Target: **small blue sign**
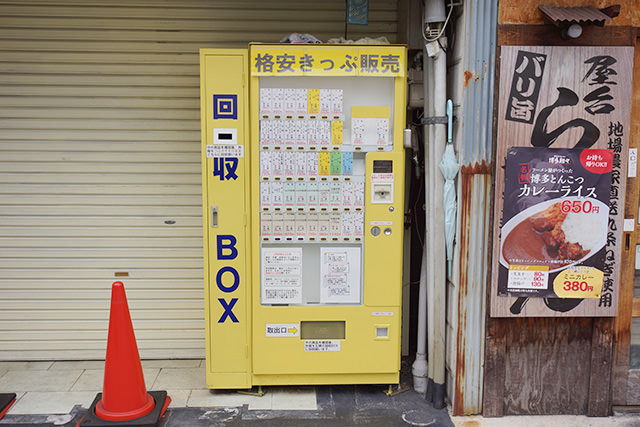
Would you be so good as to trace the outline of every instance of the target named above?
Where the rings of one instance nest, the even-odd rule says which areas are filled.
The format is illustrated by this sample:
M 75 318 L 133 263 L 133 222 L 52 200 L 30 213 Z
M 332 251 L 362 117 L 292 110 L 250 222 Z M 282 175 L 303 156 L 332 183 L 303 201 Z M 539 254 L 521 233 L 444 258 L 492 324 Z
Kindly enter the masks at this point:
M 369 0 L 347 0 L 347 24 L 368 25 Z
M 237 95 L 225 94 L 213 94 L 213 119 L 228 119 L 237 120 Z

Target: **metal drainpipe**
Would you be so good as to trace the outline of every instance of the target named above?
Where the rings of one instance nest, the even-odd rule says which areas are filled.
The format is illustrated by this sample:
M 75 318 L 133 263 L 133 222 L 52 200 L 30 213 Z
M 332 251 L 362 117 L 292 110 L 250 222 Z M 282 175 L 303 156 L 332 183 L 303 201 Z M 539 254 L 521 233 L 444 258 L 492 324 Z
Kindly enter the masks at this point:
M 432 125 L 434 136 L 430 142 L 429 171 L 431 178 L 432 208 L 431 218 L 432 230 L 430 238 L 433 246 L 429 259 L 432 272 L 429 276 L 434 282 L 427 287 L 434 292 L 428 296 L 428 302 L 433 311 L 433 320 L 430 326 L 429 342 L 433 347 L 433 357 L 428 361 L 433 370 L 430 372 L 427 396 L 432 395 L 434 407 L 439 409 L 444 407 L 445 382 L 446 326 L 446 291 L 447 281 L 446 268 L 447 264 L 445 239 L 443 195 L 444 179 L 438 166 L 444 152 L 446 144 L 447 131 L 446 122 L 439 121 Z M 433 58 L 434 81 L 433 104 L 434 117 L 446 117 L 446 85 L 447 59 L 444 50 L 439 49 Z M 442 45 L 446 46 L 446 37 L 440 37 Z
M 446 293 L 446 250 L 444 232 L 443 188 L 444 180 L 438 166 L 446 144 L 446 120 L 438 120 L 446 117 L 446 54 L 440 46 L 446 46 L 446 38 L 441 30 L 436 41 L 425 40 L 424 61 L 424 116 L 426 120 L 424 128 L 425 158 L 425 234 L 419 293 L 418 340 L 416 359 L 413 366 L 414 388 L 421 393 L 426 393 L 427 400 L 432 401 L 434 406 L 439 409 L 444 407 L 445 377 Z M 445 21 L 444 0 L 425 0 L 425 23 L 432 24 Z
M 412 366 L 413 382 L 414 390 L 424 396 L 427 389 L 427 370 L 426 347 L 427 303 L 426 275 L 427 263 L 426 259 L 427 253 L 427 241 L 425 240 L 422 259 L 420 279 L 418 308 L 419 306 L 417 336 L 417 347 L 416 358 Z
M 427 331 L 428 319 L 427 284 L 432 282 L 427 278 L 429 270 L 429 255 L 432 251 L 430 235 L 430 216 L 426 207 L 431 206 L 431 195 L 429 169 L 429 152 L 427 142 L 432 140 L 431 126 L 423 125 L 424 159 L 425 171 L 424 175 L 425 201 L 425 231 L 419 290 L 417 337 L 417 346 L 416 357 L 412 369 L 414 390 L 424 396 L 427 390 L 428 369 L 427 358 Z M 430 96 L 433 92 L 432 70 L 432 62 L 428 57 L 425 50 L 423 58 L 424 117 L 432 117 L 432 106 L 430 102 Z

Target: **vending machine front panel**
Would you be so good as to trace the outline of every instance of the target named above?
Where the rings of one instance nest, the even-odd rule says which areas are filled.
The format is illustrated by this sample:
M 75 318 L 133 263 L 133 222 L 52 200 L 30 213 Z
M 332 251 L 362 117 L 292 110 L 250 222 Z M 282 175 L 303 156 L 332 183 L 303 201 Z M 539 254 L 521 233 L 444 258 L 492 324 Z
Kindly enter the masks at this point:
M 249 358 L 251 385 L 290 384 L 395 383 L 399 381 L 400 353 L 402 273 L 402 240 L 404 224 L 404 167 L 403 130 L 405 125 L 406 49 L 400 46 L 276 45 L 252 44 L 248 56 L 249 116 L 250 141 L 245 148 L 245 161 L 251 159 L 248 179 L 250 202 L 244 207 L 248 213 L 247 246 L 250 250 L 250 263 L 247 268 L 251 284 L 246 303 L 251 324 L 249 342 L 244 343 Z M 240 137 L 222 127 L 218 133 L 227 141 Z

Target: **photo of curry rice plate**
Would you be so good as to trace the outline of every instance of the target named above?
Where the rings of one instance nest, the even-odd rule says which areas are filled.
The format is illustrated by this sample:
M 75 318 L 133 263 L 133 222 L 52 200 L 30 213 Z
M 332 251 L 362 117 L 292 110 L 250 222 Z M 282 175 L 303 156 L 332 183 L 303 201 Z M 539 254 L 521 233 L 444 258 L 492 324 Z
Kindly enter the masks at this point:
M 543 210 L 532 214 L 514 226 L 508 233 L 502 244 L 502 256 L 508 264 L 528 264 L 548 266 L 552 270 L 576 263 L 600 248 L 606 238 L 606 222 L 601 225 L 602 220 L 606 221 L 607 215 L 581 212 L 563 212 L 561 202 L 552 204 Z

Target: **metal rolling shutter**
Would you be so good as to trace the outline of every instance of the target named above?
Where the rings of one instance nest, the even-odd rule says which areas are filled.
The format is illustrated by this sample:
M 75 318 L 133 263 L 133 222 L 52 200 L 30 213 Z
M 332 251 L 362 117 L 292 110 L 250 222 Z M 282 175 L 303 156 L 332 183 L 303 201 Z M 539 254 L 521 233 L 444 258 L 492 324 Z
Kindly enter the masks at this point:
M 344 1 L 209 1 L 129 0 L 99 1 L 77 0 L 55 1 L 22 0 L 0 2 L 0 360 L 100 359 L 104 357 L 111 282 L 124 281 L 142 358 L 187 358 L 204 356 L 203 274 L 202 267 L 198 49 L 202 47 L 246 47 L 249 41 L 273 42 L 292 32 L 308 32 L 324 40 L 344 34 Z M 384 36 L 395 42 L 397 1 L 371 1 L 369 26 L 349 26 L 349 37 Z

